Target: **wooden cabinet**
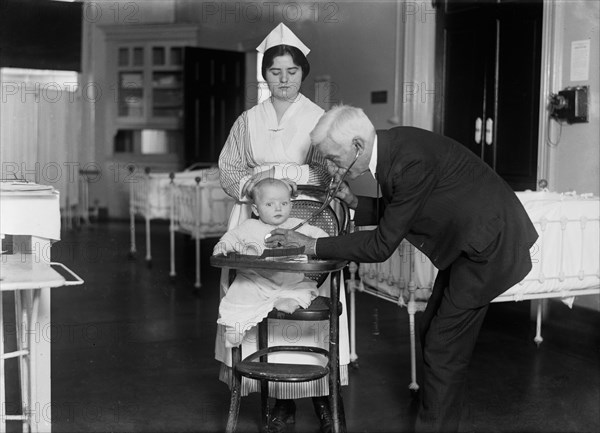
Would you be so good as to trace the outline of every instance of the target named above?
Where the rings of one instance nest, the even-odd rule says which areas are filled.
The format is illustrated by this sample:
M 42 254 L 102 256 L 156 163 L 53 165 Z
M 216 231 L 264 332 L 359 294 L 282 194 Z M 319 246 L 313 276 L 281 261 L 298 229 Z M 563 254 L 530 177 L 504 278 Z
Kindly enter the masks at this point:
M 108 105 L 108 125 L 113 125 L 113 157 L 166 171 L 177 171 L 196 163 L 216 163 L 221 149 L 235 120 L 244 110 L 245 82 L 245 52 L 197 48 L 197 27 L 190 25 L 158 25 L 103 26 L 107 42 L 107 74 L 109 83 L 114 83 L 115 103 Z
M 537 176 L 538 120 L 541 57 L 542 11 L 542 1 L 521 2 L 507 1 L 488 2 L 480 1 L 446 1 L 438 2 L 437 27 L 438 63 L 436 67 L 436 78 L 442 85 L 442 102 L 436 115 L 437 128 L 444 134 L 459 141 L 477 154 L 499 173 L 515 190 L 535 189 Z
M 116 158 L 126 159 L 147 166 L 153 166 L 163 170 L 179 170 L 183 168 L 184 140 L 184 47 L 198 45 L 198 26 L 182 24 L 171 25 L 163 24 L 124 26 L 103 26 L 107 44 L 107 80 L 114 95 L 112 103 L 107 106 L 107 124 L 112 137 L 112 154 Z
M 118 55 L 117 72 L 117 83 L 118 123 L 125 125 L 134 125 L 151 126 L 167 128 L 180 128 L 183 115 L 183 46 L 154 42 L 138 43 L 129 44 L 117 44 Z

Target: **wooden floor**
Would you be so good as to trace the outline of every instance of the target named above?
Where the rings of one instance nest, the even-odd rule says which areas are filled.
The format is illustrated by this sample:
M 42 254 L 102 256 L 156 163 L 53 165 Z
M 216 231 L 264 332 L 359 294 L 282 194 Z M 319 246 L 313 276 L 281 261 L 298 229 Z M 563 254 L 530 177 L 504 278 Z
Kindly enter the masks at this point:
M 112 222 L 63 233 L 63 239 L 53 247 L 53 260 L 65 263 L 85 279 L 85 285 L 52 290 L 52 329 L 50 333 L 52 340 L 52 415 L 54 432 L 216 432 L 224 429 L 229 400 L 228 388 L 218 380 L 219 364 L 213 359 L 218 301 L 217 270 L 207 265 L 215 240 L 202 240 L 202 288 L 194 292 L 194 245 L 188 237 L 178 234 L 177 257 L 178 277 L 174 283 L 169 277 L 167 224 L 154 223 L 152 268 L 145 265 L 142 223 L 138 225 L 138 257 L 129 260 L 129 225 L 125 222 Z M 534 323 L 530 321 L 529 302 L 496 304 L 491 306 L 473 356 L 461 431 L 473 432 L 600 432 L 600 313 L 578 308 L 571 310 L 561 303 L 553 303 L 543 329 L 544 342 L 539 348 L 533 343 Z M 406 310 L 368 295 L 357 294 L 358 368 L 351 369 L 350 384 L 343 392 L 348 432 L 411 432 L 418 402 L 407 389 L 410 379 L 409 342 Z M 239 432 L 258 432 L 259 412 L 258 394 L 242 399 Z M 298 401 L 297 423 L 290 432 L 318 432 L 318 424 L 309 399 Z M 4 320 L 10 320 L 10 296 L 4 296 Z M 17 431 L 19 426 L 9 421 L 9 431 Z M 9 392 L 8 402 L 20 398 Z

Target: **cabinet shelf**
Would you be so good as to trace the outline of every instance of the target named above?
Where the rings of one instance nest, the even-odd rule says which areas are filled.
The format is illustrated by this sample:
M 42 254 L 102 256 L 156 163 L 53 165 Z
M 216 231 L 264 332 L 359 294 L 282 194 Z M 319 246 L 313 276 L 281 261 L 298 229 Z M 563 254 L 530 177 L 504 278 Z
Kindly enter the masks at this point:
M 159 85 L 153 84 L 152 86 L 153 90 L 181 90 L 184 88 L 180 85 Z

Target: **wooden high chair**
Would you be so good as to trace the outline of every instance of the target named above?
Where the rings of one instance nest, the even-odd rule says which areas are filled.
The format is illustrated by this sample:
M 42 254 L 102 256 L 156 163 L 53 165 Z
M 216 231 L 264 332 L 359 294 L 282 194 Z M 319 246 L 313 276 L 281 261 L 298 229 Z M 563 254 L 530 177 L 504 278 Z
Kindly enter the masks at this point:
M 339 260 L 313 260 L 309 258 L 308 263 L 293 263 L 281 261 L 272 261 L 253 257 L 231 254 L 225 257 L 221 255 L 211 257 L 211 265 L 218 267 L 226 267 L 232 269 L 263 269 L 294 272 L 301 272 L 321 283 L 330 275 L 330 299 L 319 295 L 308 308 L 296 310 L 292 315 L 274 310 L 258 325 L 259 350 L 241 359 L 241 347 L 233 347 L 232 352 L 232 369 L 233 381 L 231 389 L 231 397 L 226 432 L 233 433 L 236 429 L 241 397 L 241 377 L 261 380 L 261 420 L 266 428 L 269 419 L 268 390 L 268 382 L 302 382 L 319 379 L 329 375 L 329 400 L 333 423 L 333 432 L 345 432 L 346 428 L 339 373 L 339 317 L 343 306 L 339 300 L 342 275 L 342 269 L 347 265 L 347 261 Z M 268 319 L 303 321 L 329 321 L 329 350 L 312 346 L 268 346 Z M 319 227 L 332 236 L 346 233 L 349 223 L 349 214 L 346 204 L 336 199 L 318 215 L 311 219 L 308 224 Z M 294 201 L 291 216 L 304 220 L 320 208 L 326 197 L 326 192 L 316 187 L 300 186 L 298 190 L 299 194 Z M 327 365 L 288 364 L 268 362 L 269 353 L 290 351 L 322 354 L 327 360 Z

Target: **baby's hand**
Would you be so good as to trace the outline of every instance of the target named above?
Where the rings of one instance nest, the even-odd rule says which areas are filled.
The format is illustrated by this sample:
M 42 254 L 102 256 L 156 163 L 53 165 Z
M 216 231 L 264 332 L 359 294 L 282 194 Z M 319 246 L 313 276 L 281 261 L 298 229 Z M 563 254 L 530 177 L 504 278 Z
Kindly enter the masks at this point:
M 285 313 L 291 314 L 295 311 L 300 307 L 299 303 L 295 299 L 289 298 L 281 298 L 276 300 L 274 304 L 274 308 Z
M 213 255 L 217 255 L 222 254 L 225 256 L 227 256 L 228 251 L 225 242 L 220 242 L 216 244 L 213 250 Z

